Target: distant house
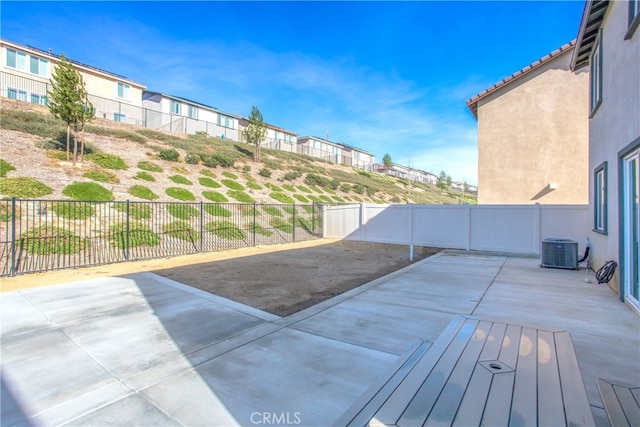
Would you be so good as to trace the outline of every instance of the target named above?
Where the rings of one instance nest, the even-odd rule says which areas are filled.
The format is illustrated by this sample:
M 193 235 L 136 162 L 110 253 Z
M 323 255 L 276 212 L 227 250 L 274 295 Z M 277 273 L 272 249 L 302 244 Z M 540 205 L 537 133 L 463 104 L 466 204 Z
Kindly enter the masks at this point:
M 333 163 L 341 164 L 367 170 L 372 170 L 375 162 L 375 155 L 358 148 L 344 144 L 330 141 L 322 138 L 310 136 L 298 137 L 298 153 L 307 155 L 313 157 L 320 158 Z
M 577 70 L 588 69 L 590 73 L 589 98 L 585 103 L 589 113 L 589 204 L 593 221 L 589 237 L 592 244 L 592 257 L 594 269 L 599 269 L 609 260 L 614 260 L 620 265 L 609 285 L 619 292 L 620 297 L 640 314 L 640 64 L 640 5 L 638 1 L 590 1 L 586 2 L 572 59 L 572 69 Z
M 296 153 L 297 134 L 291 131 L 266 123 L 264 124 L 267 130 L 266 136 L 261 145 L 262 148 L 272 149 Z M 239 121 L 239 126 L 240 140 L 242 140 L 242 133 L 249 123 L 249 118 L 240 116 Z
M 570 42 L 468 100 L 466 104 L 478 122 L 478 203 L 483 204 L 528 204 L 532 203 L 553 204 L 586 204 L 588 199 L 588 183 L 586 179 L 588 164 L 588 69 L 573 71 L 570 65 L 576 42 Z
M 36 48 L 22 45 L 4 40 L 0 40 L 0 54 L 2 58 L 0 70 L 0 95 L 6 98 L 19 100 L 42 105 L 46 105 L 48 92 L 50 88 L 50 79 L 56 65 L 60 60 L 59 56 Z M 145 86 L 119 75 L 91 66 L 78 62 L 68 58 L 75 68 L 82 76 L 89 98 L 96 110 L 96 116 L 113 120 L 139 125 L 143 124 L 142 95 Z
M 421 170 L 397 164 L 394 163 L 390 168 L 381 163 L 375 163 L 372 170 L 378 173 L 385 174 L 412 181 L 427 184 L 431 184 L 435 185 L 437 182 L 437 176 L 431 173 Z
M 239 141 L 239 124 L 240 116 L 222 112 L 214 107 L 179 97 L 151 91 L 144 91 L 142 104 L 145 109 L 145 126 L 169 132 L 191 134 L 198 132 L 204 132 L 211 136 Z

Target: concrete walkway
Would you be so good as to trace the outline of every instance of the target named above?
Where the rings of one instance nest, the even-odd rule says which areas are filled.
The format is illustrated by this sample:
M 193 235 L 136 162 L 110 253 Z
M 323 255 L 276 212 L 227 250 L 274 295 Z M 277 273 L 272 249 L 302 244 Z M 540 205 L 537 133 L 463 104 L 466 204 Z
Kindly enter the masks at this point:
M 592 273 L 538 268 L 538 260 L 447 251 L 286 318 L 280 318 L 149 273 L 144 273 L 12 292 L 1 295 L 2 426 L 23 425 L 195 425 L 218 426 L 282 425 L 329 426 L 418 338 L 433 341 L 457 313 L 512 323 L 560 328 L 571 332 L 597 424 L 608 425 L 594 381 L 600 377 L 640 385 L 640 320 L 606 285 L 597 285 Z

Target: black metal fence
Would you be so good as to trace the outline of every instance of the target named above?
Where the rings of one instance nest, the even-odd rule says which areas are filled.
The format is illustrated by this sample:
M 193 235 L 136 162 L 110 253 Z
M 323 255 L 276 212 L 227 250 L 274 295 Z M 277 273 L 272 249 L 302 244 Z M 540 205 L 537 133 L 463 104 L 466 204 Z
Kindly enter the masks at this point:
M 307 205 L 159 202 L 139 202 L 129 201 L 103 202 L 57 200 L 20 200 L 13 199 L 0 200 L 0 277 L 27 273 L 197 253 L 308 240 L 322 236 L 322 204 Z

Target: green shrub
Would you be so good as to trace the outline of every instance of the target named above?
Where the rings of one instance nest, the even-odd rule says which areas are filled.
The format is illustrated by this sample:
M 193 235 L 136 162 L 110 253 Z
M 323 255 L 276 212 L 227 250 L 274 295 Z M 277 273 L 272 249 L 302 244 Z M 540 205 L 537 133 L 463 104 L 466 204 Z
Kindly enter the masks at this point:
M 321 203 L 322 201 L 323 200 L 318 197 L 313 195 L 307 195 L 306 197 L 311 200 L 318 203 Z
M 142 180 L 150 182 L 156 182 L 155 177 L 148 173 L 148 172 L 141 171 L 137 173 L 133 178 L 137 180 Z
M 231 179 L 236 180 L 238 179 L 238 176 L 230 172 L 226 171 L 225 171 L 221 174 L 224 176 Z
M 267 178 L 271 177 L 272 173 L 272 171 L 271 170 L 267 168 L 264 168 L 259 171 L 259 175 L 260 175 Z
M 353 191 L 356 193 L 361 195 L 365 193 L 366 189 L 367 188 L 363 185 L 361 184 L 357 184 L 352 187 L 352 191 Z
M 163 160 L 169 161 L 176 162 L 178 161 L 180 156 L 178 151 L 172 148 L 170 149 L 163 149 L 159 152 L 158 157 Z
M 339 181 L 330 179 L 326 177 L 310 173 L 305 177 L 304 183 L 308 185 L 313 186 L 320 186 L 318 187 L 337 189 L 339 185 Z
M 217 176 L 216 174 L 209 169 L 204 168 L 200 170 L 200 174 L 204 175 L 204 176 L 212 178 L 216 178 Z
M 278 201 L 282 203 L 291 204 L 295 203 L 294 199 L 291 198 L 291 197 L 284 193 L 280 192 L 271 192 L 269 196 L 273 199 Z
M 333 202 L 331 198 L 330 197 L 325 195 L 320 195 L 322 196 L 319 196 L 321 200 L 326 202 L 331 203 Z
M 48 114 L 42 114 L 33 112 L 4 109 L 2 111 L 2 119 L 0 124 L 3 129 L 15 130 L 47 138 L 56 138 L 61 137 L 66 139 L 66 124 L 60 120 Z
M 212 155 L 208 154 L 202 154 L 201 157 L 203 164 L 208 167 L 212 168 L 216 168 L 219 164 L 218 160 Z
M 163 225 L 163 232 L 168 236 L 193 243 L 199 242 L 200 238 L 200 234 L 194 230 L 188 222 L 184 221 L 177 221 L 170 223 Z
M 274 206 L 263 206 L 262 209 L 264 212 L 272 216 L 283 216 L 282 211 L 278 208 Z
M 219 153 L 216 153 L 212 155 L 213 159 L 220 165 L 223 167 L 232 167 L 236 160 L 230 157 Z
M 351 185 L 346 183 L 342 184 L 341 184 L 339 188 L 341 191 L 346 193 L 350 191 L 351 189 Z
M 0 178 L 0 195 L 7 197 L 13 197 L 22 199 L 37 198 L 53 193 L 52 189 L 43 183 L 33 178 L 25 177 L 16 177 L 14 178 Z
M 224 194 L 214 191 L 203 191 L 202 194 L 205 198 L 212 201 L 221 203 L 225 203 L 229 201 L 229 200 Z
M 345 203 L 345 200 L 342 198 L 338 196 L 332 196 L 332 198 L 336 201 L 340 203 Z
M 325 188 L 324 191 L 330 194 L 334 195 L 337 193 L 331 188 Z
M 229 221 L 213 221 L 215 222 L 210 222 L 205 225 L 204 229 L 209 232 L 222 238 L 238 240 L 246 238 L 246 233 L 240 229 L 237 225 Z
M 165 190 L 166 194 L 171 197 L 183 201 L 195 201 L 196 199 L 194 195 L 189 191 L 183 188 L 174 187 L 170 187 Z
M 169 177 L 170 180 L 177 184 L 188 185 L 193 185 L 193 184 L 190 180 L 185 177 L 181 175 L 173 175 Z
M 315 186 L 311 185 L 308 187 L 316 193 L 322 194 L 324 192 L 319 188 Z
M 151 218 L 152 211 L 152 207 L 148 204 L 132 202 L 133 203 L 129 203 L 129 217 L 136 219 L 147 219 Z M 127 212 L 127 204 L 123 202 L 117 202 L 113 204 L 114 209 L 120 212 Z
M 71 220 L 81 220 L 94 215 L 95 211 L 94 207 L 90 203 L 74 202 L 59 202 L 51 205 L 51 210 L 61 217 Z
M 99 184 L 92 182 L 77 182 L 66 186 L 62 191 L 63 194 L 70 198 L 75 200 L 94 201 L 110 201 L 114 199 L 112 192 Z
M 170 215 L 179 219 L 188 220 L 193 217 L 197 217 L 200 213 L 198 208 L 187 204 L 168 204 L 166 208 Z
M 116 155 L 111 154 L 107 153 L 93 153 L 85 155 L 85 158 L 90 161 L 106 169 L 119 170 L 125 170 L 128 168 L 126 164 L 122 158 Z
M 259 224 L 255 222 L 251 222 L 247 224 L 246 224 L 244 228 L 248 230 L 249 233 L 254 233 L 259 234 L 265 236 L 272 236 L 273 232 L 269 230 L 264 228 Z
M 5 177 L 8 172 L 11 171 L 15 170 L 15 167 L 4 160 L 0 158 L 0 177 Z
M 120 129 L 105 128 L 92 125 L 88 124 L 85 128 L 86 132 L 91 133 L 96 135 L 111 136 L 120 139 L 128 140 L 134 142 L 144 145 L 147 143 L 147 139 L 131 131 Z
M 309 199 L 306 197 L 302 195 L 298 194 L 293 194 L 293 197 L 299 201 L 303 203 L 310 203 Z
M 402 199 L 401 198 L 397 196 L 393 196 L 390 200 L 391 203 L 402 203 Z
M 213 216 L 228 217 L 232 216 L 232 215 L 231 211 L 220 205 L 216 204 L 204 204 L 204 209 L 209 215 Z
M 274 184 L 270 183 L 266 183 L 265 186 L 273 191 L 278 192 L 282 192 L 283 190 L 282 188 Z
M 246 183 L 246 186 L 249 188 L 255 190 L 259 190 L 263 188 L 256 182 L 249 179 Z
M 219 183 L 210 178 L 206 177 L 200 177 L 198 180 L 201 185 L 211 188 L 220 188 L 221 186 Z
M 285 232 L 288 233 L 292 233 L 293 231 L 293 225 L 289 222 L 286 221 L 279 217 L 272 217 L 270 220 L 270 225 L 275 228 Z
M 301 175 L 301 173 L 296 171 L 290 171 L 292 172 L 288 172 L 284 175 L 284 179 L 287 180 L 292 181 L 300 177 Z
M 119 183 L 120 181 L 118 177 L 114 174 L 110 172 L 97 170 L 92 170 L 84 173 L 83 176 L 84 177 L 91 179 L 95 181 L 109 183 Z
M 364 202 L 363 201 L 360 197 L 354 196 L 350 197 L 355 201 L 360 203 Z
M 290 192 L 296 192 L 296 191 L 295 187 L 292 186 L 287 184 L 283 184 L 285 185 L 282 185 L 283 189 L 284 189 Z
M 300 185 L 296 187 L 298 188 L 298 189 L 303 192 L 307 193 L 311 193 L 311 190 L 308 188 L 304 186 Z
M 22 215 L 22 211 L 19 206 L 16 206 L 14 211 L 10 200 L 0 200 L 0 221 L 7 222 L 11 220 L 14 214 L 18 219 Z
M 243 165 L 242 170 L 245 172 L 250 172 L 251 170 L 251 166 L 247 165 Z
M 237 182 L 230 179 L 224 179 L 220 181 L 222 182 L 222 184 L 229 188 L 233 190 L 242 191 L 246 188 L 241 184 Z
M 200 155 L 196 153 L 187 153 L 187 154 L 185 157 L 185 162 L 188 164 L 199 164 L 199 163 L 201 159 Z
M 163 168 L 156 164 L 149 161 L 142 161 L 137 164 L 137 168 L 151 172 L 163 172 Z
M 159 198 L 159 196 L 155 194 L 152 190 L 145 186 L 140 185 L 136 185 L 128 189 L 128 193 L 135 197 L 147 200 L 155 200 Z
M 228 196 L 242 203 L 255 203 L 255 200 L 250 196 L 244 192 L 243 191 L 233 190 L 229 190 L 227 193 Z
M 25 249 L 28 253 L 38 255 L 61 254 L 76 254 L 84 250 L 88 244 L 88 240 L 80 237 L 69 231 L 59 227 L 55 227 L 47 225 L 45 225 L 31 229 L 20 235 L 19 242 L 20 246 Z
M 128 245 L 129 248 L 141 246 L 156 246 L 160 244 L 160 237 L 148 225 L 135 221 L 129 222 Z M 112 245 L 123 250 L 127 248 L 127 222 L 121 222 L 115 224 L 109 228 L 109 240 Z

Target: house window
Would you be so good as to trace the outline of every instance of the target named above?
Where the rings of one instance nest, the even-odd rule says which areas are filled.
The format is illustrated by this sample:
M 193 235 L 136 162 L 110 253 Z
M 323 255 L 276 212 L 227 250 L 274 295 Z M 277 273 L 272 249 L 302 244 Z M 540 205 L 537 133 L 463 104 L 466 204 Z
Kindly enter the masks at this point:
M 42 105 L 46 105 L 47 103 L 47 101 L 46 96 L 43 95 L 31 94 L 31 98 L 30 102 L 36 104 Z
M 189 105 L 188 108 L 188 117 L 197 120 L 198 118 L 198 108 L 194 106 Z
M 47 75 L 47 69 L 48 61 L 43 59 L 31 56 L 30 59 L 30 71 L 33 75 L 34 74 L 44 77 L 48 76 Z
M 602 46 L 600 34 L 594 46 L 590 62 L 590 109 L 592 116 L 602 101 Z
M 284 134 L 284 142 L 291 144 L 293 144 L 293 135 L 288 134 Z
M 114 121 L 119 122 L 126 122 L 126 114 L 116 113 L 114 113 Z
M 629 7 L 628 22 L 629 27 L 624 39 L 630 39 L 640 24 L 640 0 L 628 0 Z
M 234 123 L 233 118 L 219 114 L 218 115 L 217 125 L 233 129 L 234 127 Z
M 45 77 L 48 75 L 48 60 L 42 59 L 34 56 L 30 56 L 22 52 L 6 48 L 6 65 L 11 68 Z
M 117 84 L 117 97 L 120 98 L 125 99 L 129 99 L 130 97 L 130 85 L 125 83 L 119 82 Z
M 181 105 L 179 102 L 175 101 L 172 100 L 170 103 L 170 112 L 173 114 L 180 115 L 181 113 Z
M 594 178 L 594 231 L 605 234 L 607 233 L 607 161 L 595 169 Z
M 7 91 L 7 98 L 12 99 L 14 99 L 22 101 L 27 101 L 27 92 L 22 90 L 18 90 L 14 88 L 8 88 Z

